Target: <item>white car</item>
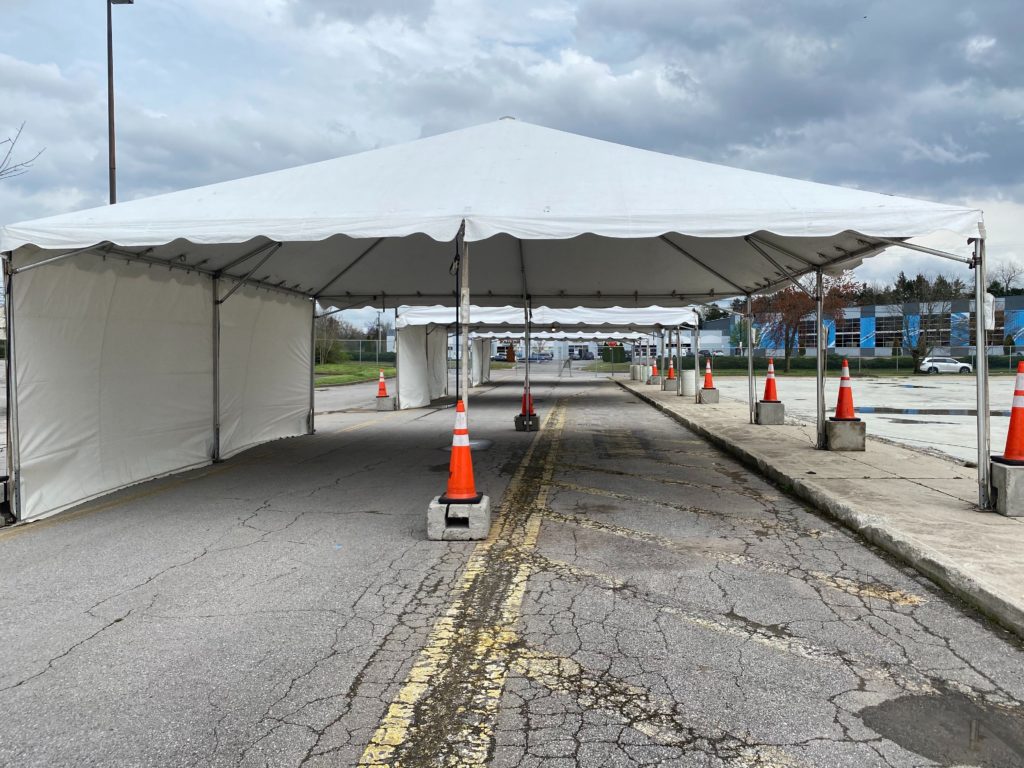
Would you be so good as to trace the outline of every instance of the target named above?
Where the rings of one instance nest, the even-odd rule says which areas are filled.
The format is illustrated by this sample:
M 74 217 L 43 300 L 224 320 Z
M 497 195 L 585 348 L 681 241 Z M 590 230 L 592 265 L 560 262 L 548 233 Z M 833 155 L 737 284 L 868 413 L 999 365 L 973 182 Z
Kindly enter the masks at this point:
M 973 372 L 973 366 L 969 363 L 963 362 L 951 357 L 928 357 L 923 359 L 919 367 L 919 371 L 931 374 L 946 373 L 952 373 L 969 374 Z

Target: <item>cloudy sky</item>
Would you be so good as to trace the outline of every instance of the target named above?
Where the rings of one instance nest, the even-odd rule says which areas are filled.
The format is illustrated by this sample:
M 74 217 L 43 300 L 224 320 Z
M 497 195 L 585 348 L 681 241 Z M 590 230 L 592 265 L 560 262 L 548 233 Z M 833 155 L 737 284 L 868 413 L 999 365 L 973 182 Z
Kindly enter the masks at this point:
M 137 0 L 114 10 L 120 199 L 134 198 L 329 158 L 496 119 L 502 115 L 653 150 L 799 178 L 981 207 L 986 211 L 992 259 L 1024 261 L 1024 20 L 1020 0 L 216 0 Z M 0 220 L 9 222 L 106 203 L 105 10 L 103 0 L 0 0 L 0 138 L 26 123 L 20 154 L 45 151 L 29 174 L 0 183 Z M 862 280 L 886 279 L 899 269 L 970 273 L 954 264 L 924 256 L 870 260 L 857 274 Z

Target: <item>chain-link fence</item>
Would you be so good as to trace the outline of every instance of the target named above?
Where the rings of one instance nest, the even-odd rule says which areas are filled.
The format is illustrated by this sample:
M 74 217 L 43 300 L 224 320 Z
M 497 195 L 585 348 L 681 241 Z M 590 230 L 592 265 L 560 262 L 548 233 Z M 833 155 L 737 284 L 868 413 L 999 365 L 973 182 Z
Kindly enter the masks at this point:
M 330 339 L 316 338 L 316 364 L 330 363 L 355 362 L 391 363 L 395 362 L 394 340 L 393 337 L 379 339 Z

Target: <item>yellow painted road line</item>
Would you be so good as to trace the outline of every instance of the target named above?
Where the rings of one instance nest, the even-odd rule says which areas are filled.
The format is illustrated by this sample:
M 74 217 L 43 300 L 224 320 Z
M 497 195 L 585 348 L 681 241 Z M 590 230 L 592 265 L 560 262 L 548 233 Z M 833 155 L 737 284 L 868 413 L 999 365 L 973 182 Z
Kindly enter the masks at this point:
M 516 639 L 515 630 L 530 568 L 514 560 L 516 551 L 535 547 L 541 521 L 529 510 L 535 505 L 526 476 L 542 438 L 550 438 L 565 426 L 564 407 L 560 404 L 551 410 L 534 438 L 509 485 L 488 538 L 476 546 L 462 574 L 455 600 L 437 623 L 362 755 L 359 766 L 378 768 L 420 764 L 422 754 L 434 759 L 437 749 L 446 750 L 444 766 L 481 765 L 493 740 L 493 726 L 510 662 L 507 652 Z M 480 628 L 472 625 L 477 613 L 490 607 L 477 601 L 497 600 L 494 622 Z M 510 578 L 500 579 L 502 568 L 515 568 Z M 443 688 L 459 682 L 464 684 L 454 692 Z M 459 701 L 437 701 L 455 695 L 462 697 Z M 546 465 L 553 464 L 553 451 L 550 447 Z M 431 712 L 441 712 L 440 716 L 431 718 Z M 428 722 L 416 723 L 418 715 Z M 494 593 L 488 591 L 493 581 Z

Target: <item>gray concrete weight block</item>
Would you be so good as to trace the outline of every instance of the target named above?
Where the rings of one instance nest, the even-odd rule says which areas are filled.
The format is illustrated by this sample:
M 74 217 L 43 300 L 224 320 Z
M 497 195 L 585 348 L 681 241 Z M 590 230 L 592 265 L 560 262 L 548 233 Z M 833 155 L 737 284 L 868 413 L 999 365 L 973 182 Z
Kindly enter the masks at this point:
M 760 401 L 755 404 L 755 422 L 759 425 L 783 425 L 785 422 L 785 411 L 783 402 L 772 402 Z
M 671 379 L 665 378 L 662 381 L 662 387 L 663 391 L 676 391 L 678 384 L 678 379 L 676 378 Z
M 661 375 L 650 375 L 647 382 L 650 385 L 657 385 L 661 383 L 662 377 Z
M 718 388 L 710 389 L 701 388 L 700 393 L 700 401 L 704 404 L 718 404 L 720 401 L 720 396 Z
M 828 450 L 835 451 L 866 451 L 866 427 L 864 421 L 839 421 L 827 420 L 826 425 L 826 431 Z
M 1019 517 L 1024 517 L 1024 466 L 1006 464 L 993 460 L 990 464 L 991 470 L 991 489 L 996 511 L 1006 516 Z
M 430 503 L 427 514 L 427 540 L 465 541 L 486 539 L 489 532 L 491 521 L 491 504 L 489 496 L 482 496 L 480 502 L 473 504 L 445 504 L 440 501 L 440 497 L 435 497 Z
M 539 418 L 538 414 L 528 415 L 519 414 L 515 416 L 515 427 L 516 431 L 524 432 L 525 431 L 539 431 Z
M 391 411 L 395 410 L 395 396 L 389 396 L 387 397 L 380 397 L 376 398 L 377 406 L 377 411 Z

